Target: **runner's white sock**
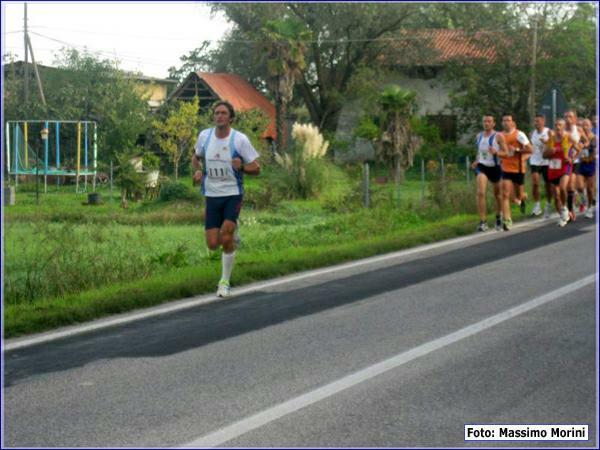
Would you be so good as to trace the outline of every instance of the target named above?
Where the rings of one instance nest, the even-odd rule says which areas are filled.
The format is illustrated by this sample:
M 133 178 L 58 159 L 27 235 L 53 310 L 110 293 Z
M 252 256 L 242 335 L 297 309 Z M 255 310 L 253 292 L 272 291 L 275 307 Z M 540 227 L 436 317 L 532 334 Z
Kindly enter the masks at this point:
M 229 282 L 230 281 L 231 273 L 233 268 L 235 255 L 235 251 L 229 254 L 224 252 L 222 254 L 222 275 L 221 280 Z

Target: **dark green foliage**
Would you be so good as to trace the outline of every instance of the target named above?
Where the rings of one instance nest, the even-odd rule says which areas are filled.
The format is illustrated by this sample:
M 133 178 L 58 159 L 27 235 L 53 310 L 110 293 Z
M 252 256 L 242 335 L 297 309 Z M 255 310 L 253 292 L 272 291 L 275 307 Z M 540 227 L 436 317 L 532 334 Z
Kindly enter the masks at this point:
M 159 200 L 162 202 L 166 202 L 176 200 L 189 200 L 191 201 L 196 200 L 200 201 L 200 194 L 193 190 L 191 186 L 175 181 L 167 181 L 161 185 Z

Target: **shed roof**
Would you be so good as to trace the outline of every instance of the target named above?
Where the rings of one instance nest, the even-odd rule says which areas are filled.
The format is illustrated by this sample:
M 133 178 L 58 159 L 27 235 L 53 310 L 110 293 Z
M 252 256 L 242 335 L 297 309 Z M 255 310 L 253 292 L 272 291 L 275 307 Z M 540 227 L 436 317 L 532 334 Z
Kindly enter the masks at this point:
M 275 139 L 276 134 L 275 117 L 275 107 L 269 100 L 247 81 L 237 75 L 228 73 L 211 73 L 198 71 L 197 74 L 200 79 L 204 80 L 220 99 L 225 100 L 231 103 L 236 111 L 246 111 L 251 109 L 258 108 L 265 112 L 269 116 L 271 120 L 267 129 L 263 136 Z
M 198 71 L 190 74 L 186 78 L 170 96 L 169 99 L 175 98 L 179 97 L 189 83 L 193 83 L 195 79 L 203 82 L 214 97 L 230 102 L 237 111 L 246 111 L 257 108 L 261 110 L 271 119 L 267 129 L 263 134 L 263 138 L 270 138 L 275 140 L 276 136 L 275 113 L 275 107 L 266 97 L 247 81 L 238 75 L 227 73 L 213 73 Z

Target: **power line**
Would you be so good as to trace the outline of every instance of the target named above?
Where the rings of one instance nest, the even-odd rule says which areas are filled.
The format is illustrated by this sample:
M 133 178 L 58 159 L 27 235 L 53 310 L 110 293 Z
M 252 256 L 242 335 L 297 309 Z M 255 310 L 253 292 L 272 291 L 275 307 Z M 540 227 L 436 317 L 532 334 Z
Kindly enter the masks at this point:
M 162 66 L 173 63 L 172 61 L 160 60 L 152 58 L 139 57 L 135 55 L 131 54 L 118 53 L 108 50 L 102 50 L 90 47 L 75 44 L 31 31 L 30 33 L 42 38 L 55 42 L 70 48 L 89 51 L 111 58 L 118 57 L 118 59 L 129 62 L 140 63 L 157 66 Z
M 76 33 L 80 33 L 90 35 L 110 36 L 119 37 L 128 37 L 137 39 L 152 40 L 152 39 L 164 41 L 192 41 L 201 39 L 196 36 L 183 37 L 185 36 L 178 37 L 153 35 L 140 35 L 124 33 L 91 31 L 87 30 L 73 29 L 61 28 L 38 25 L 39 26 L 30 26 L 30 28 L 40 29 L 44 29 L 52 31 L 58 31 Z
M 30 28 L 41 28 L 53 31 L 62 31 L 120 37 L 131 37 L 143 39 L 148 39 L 182 41 L 192 41 L 196 40 L 214 43 L 253 44 L 261 43 L 265 40 L 243 39 L 203 39 L 196 37 L 168 37 L 156 35 L 151 36 L 133 35 L 125 33 L 110 33 L 60 28 L 44 26 L 30 26 Z M 436 31 L 436 29 L 403 29 L 398 32 L 403 32 L 414 33 L 410 36 L 395 36 L 372 38 L 360 38 L 318 39 L 302 40 L 306 43 L 331 44 L 359 43 L 372 42 L 384 42 L 420 41 L 428 37 L 427 35 Z M 461 36 L 465 37 L 486 34 L 496 34 L 501 33 L 514 32 L 514 29 L 481 29 L 468 31 L 462 30 L 450 30 L 460 32 Z

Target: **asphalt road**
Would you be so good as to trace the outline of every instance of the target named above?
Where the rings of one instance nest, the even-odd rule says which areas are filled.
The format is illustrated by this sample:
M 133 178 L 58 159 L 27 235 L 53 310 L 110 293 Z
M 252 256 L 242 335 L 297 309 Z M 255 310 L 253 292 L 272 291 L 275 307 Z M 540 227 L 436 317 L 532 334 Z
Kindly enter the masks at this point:
M 596 282 L 580 283 L 564 295 L 559 290 L 596 272 L 596 227 L 591 221 L 580 220 L 561 230 L 552 223 L 527 226 L 509 233 L 488 232 L 464 242 L 306 278 L 226 300 L 4 353 L 4 446 L 84 447 L 219 445 L 239 447 L 256 446 L 508 446 L 597 446 Z M 465 423 L 590 424 L 589 442 L 538 442 L 464 443 Z M 377 374 L 368 371 L 383 361 L 394 365 Z M 360 378 L 344 386 L 350 374 Z M 543 299 L 539 305 L 529 306 L 534 299 Z M 524 305 L 530 309 L 508 314 Z M 502 318 L 496 325 L 484 320 Z

